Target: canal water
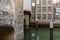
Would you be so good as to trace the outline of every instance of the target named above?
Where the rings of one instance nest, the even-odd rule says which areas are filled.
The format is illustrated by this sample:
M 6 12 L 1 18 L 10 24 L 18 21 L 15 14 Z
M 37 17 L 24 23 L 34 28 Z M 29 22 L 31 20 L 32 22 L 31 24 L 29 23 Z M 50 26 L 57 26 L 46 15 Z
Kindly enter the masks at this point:
M 5 27 L 7 26 L 3 27 L 0 27 L 0 40 L 14 40 L 14 32 L 13 28 L 9 27 Z
M 38 29 L 37 31 L 34 27 L 30 27 L 27 31 L 26 29 L 24 33 L 26 34 L 24 36 L 26 37 L 23 39 L 28 40 L 49 40 L 50 35 L 49 32 L 49 28 L 38 28 Z
M 50 32 L 49 28 L 43 28 L 39 27 L 37 31 L 34 27 L 30 27 L 30 28 L 24 31 L 25 36 L 24 34 L 24 40 L 50 40 Z M 53 40 L 60 40 L 60 28 L 54 28 L 53 33 Z

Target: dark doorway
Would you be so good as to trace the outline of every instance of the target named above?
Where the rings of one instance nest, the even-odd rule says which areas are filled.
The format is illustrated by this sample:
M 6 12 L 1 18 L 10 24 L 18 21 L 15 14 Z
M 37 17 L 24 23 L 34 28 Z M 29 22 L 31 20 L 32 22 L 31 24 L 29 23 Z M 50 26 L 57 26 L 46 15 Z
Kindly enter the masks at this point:
M 24 11 L 24 29 L 29 29 L 29 26 L 31 14 L 30 11 Z
M 2 25 L 4 26 L 0 26 L 0 40 L 14 40 L 14 30 L 12 26 L 8 25 Z

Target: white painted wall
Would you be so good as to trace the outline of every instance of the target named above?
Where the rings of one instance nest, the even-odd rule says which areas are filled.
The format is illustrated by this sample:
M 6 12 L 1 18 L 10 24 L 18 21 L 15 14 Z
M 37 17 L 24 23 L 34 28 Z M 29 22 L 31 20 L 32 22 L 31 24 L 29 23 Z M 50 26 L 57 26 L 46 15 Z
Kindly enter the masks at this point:
M 23 3 L 24 3 L 23 8 L 23 10 L 31 11 L 31 0 L 24 0 Z

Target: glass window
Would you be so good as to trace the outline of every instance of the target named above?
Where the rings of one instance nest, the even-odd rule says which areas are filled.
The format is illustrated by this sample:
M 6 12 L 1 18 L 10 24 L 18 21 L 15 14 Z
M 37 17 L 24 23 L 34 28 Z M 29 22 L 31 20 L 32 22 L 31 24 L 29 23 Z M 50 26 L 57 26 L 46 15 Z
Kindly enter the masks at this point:
M 36 18 L 35 17 L 34 13 L 33 15 L 32 13 L 32 19 Z
M 41 7 L 37 7 L 37 11 L 40 12 L 41 12 Z
M 37 19 L 40 19 L 41 17 L 41 15 L 39 14 L 37 14 Z
M 51 14 L 48 14 L 48 19 L 51 19 L 52 18 Z
M 37 0 L 37 4 L 41 4 L 41 0 Z
M 52 10 L 52 8 L 50 7 L 48 7 L 48 12 L 51 12 Z
M 56 12 L 56 18 L 59 18 L 60 13 L 58 12 Z
M 46 12 L 46 7 L 42 7 L 42 12 Z
M 32 3 L 32 6 L 35 6 L 35 3 Z
M 36 12 L 36 8 L 34 7 L 32 7 L 32 13 L 35 13 Z
M 59 18 L 59 15 L 56 15 L 56 18 Z
M 56 17 L 56 18 L 60 18 L 60 9 L 58 8 L 56 8 L 56 15 L 55 13 Z
M 46 0 L 42 0 L 42 4 L 45 5 L 46 5 Z
M 60 9 L 56 9 L 56 12 L 60 12 Z
M 48 4 L 52 4 L 52 0 L 48 0 Z
M 42 14 L 42 19 L 46 19 L 46 14 Z
M 58 12 L 56 12 L 56 15 L 59 15 L 60 13 Z

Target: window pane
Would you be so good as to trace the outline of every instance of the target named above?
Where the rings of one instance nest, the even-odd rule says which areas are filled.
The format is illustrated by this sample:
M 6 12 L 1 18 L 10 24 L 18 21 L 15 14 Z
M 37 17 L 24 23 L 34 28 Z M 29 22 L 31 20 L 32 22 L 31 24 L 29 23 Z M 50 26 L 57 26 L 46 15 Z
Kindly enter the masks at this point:
M 56 12 L 60 12 L 60 10 L 58 9 L 56 9 Z
M 41 17 L 41 15 L 39 14 L 37 14 L 37 19 L 40 19 Z
M 46 12 L 46 7 L 42 7 L 42 12 Z
M 59 15 L 56 15 L 56 18 L 59 18 Z
M 56 12 L 56 15 L 59 15 L 59 12 Z
M 51 19 L 52 18 L 51 14 L 48 14 L 48 19 Z
M 56 8 L 56 15 L 55 13 L 56 17 L 55 15 L 56 18 L 60 18 L 60 9 L 58 5 Z
M 48 4 L 52 4 L 52 0 L 48 0 Z
M 42 19 L 46 19 L 46 14 L 42 14 Z
M 48 7 L 48 12 L 51 12 L 52 10 L 52 8 L 50 7 Z
M 32 3 L 32 6 L 35 6 L 35 3 Z
M 41 4 L 41 0 L 37 0 L 37 4 Z
M 32 19 L 35 19 L 35 15 L 33 13 L 32 15 Z
M 42 4 L 45 5 L 46 5 L 46 0 L 42 0 Z
M 39 12 L 41 12 L 41 7 L 38 7 L 37 10 Z
M 60 13 L 58 12 L 56 12 L 56 18 L 59 18 Z

